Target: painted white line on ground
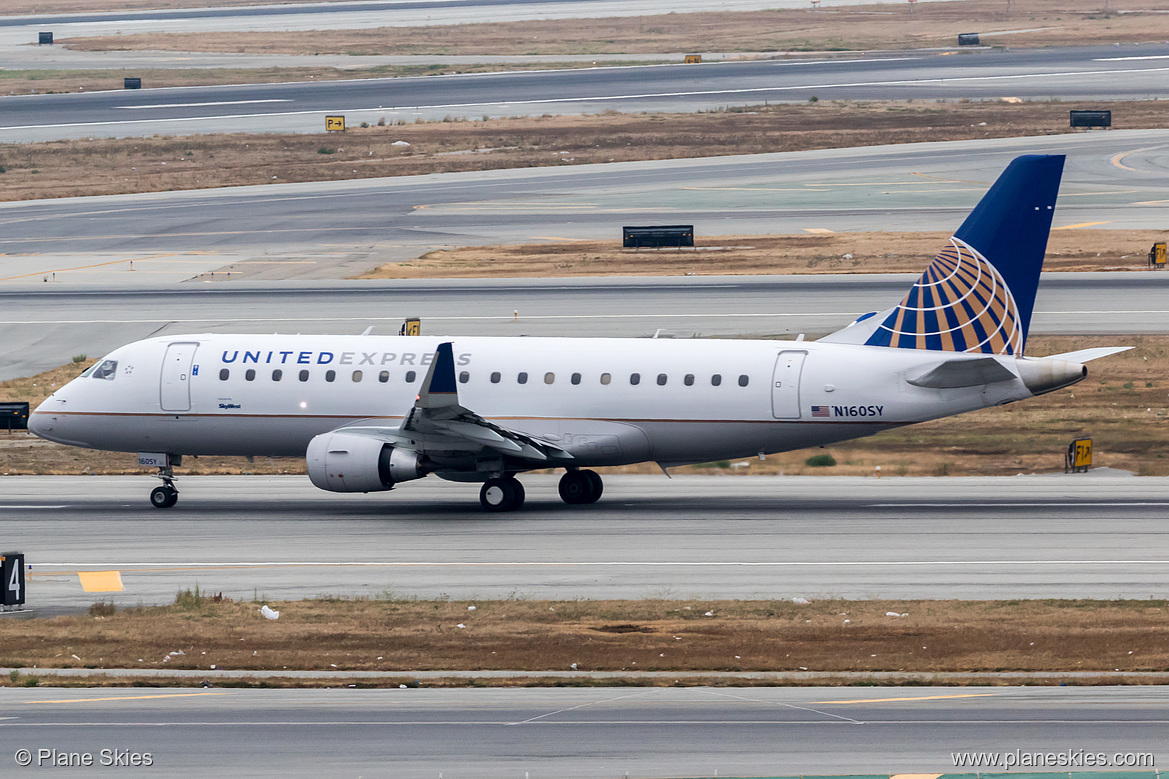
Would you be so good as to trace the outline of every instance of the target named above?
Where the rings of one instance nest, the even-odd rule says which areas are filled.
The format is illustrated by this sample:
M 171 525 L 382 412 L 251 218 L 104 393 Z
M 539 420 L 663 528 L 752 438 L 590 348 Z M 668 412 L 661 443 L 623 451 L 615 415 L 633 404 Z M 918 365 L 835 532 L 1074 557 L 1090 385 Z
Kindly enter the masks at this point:
M 1092 61 L 1102 62 L 1121 61 L 1144 60 L 1150 60 L 1169 59 L 1169 55 L 1145 55 L 1143 56 L 1131 56 L 1104 58 L 1096 58 Z
M 389 321 L 400 322 L 401 317 L 352 316 L 340 317 L 250 318 L 238 317 L 187 319 L 176 319 L 163 317 L 142 319 L 45 320 L 0 320 L 0 325 L 44 325 L 49 324 L 66 325 L 101 324 L 151 324 L 163 322 L 178 324 L 265 322 L 366 322 Z M 524 315 L 524 321 L 562 320 L 692 318 L 725 318 L 728 314 L 721 312 L 705 313 L 613 314 L 543 315 Z M 825 317 L 855 317 L 859 312 L 767 312 L 763 313 L 735 313 L 736 318 L 780 318 L 820 316 Z M 1169 310 L 1125 311 L 1036 311 L 1037 316 L 1072 315 L 1169 314 Z M 514 321 L 507 318 L 505 312 L 499 315 L 465 316 L 426 315 L 428 319 L 438 321 Z
M 1043 502 L 1018 501 L 1014 502 L 972 502 L 957 501 L 944 503 L 884 503 L 866 504 L 870 508 L 942 507 L 948 508 L 983 507 L 1015 507 L 1056 508 L 1083 507 L 1087 508 L 1104 507 L 1153 506 L 1160 507 L 1169 506 L 1169 501 L 1151 502 L 1126 502 L 1122 501 L 1106 502 L 1077 502 L 1073 501 Z
M 233 101 L 157 104 L 114 106 L 118 110 L 134 110 L 178 108 L 254 104 L 267 103 L 273 103 L 294 102 L 290 99 L 257 99 Z
M 70 504 L 61 504 L 57 505 L 0 505 L 0 510 L 10 510 L 45 509 L 57 509 L 68 508 Z
M 89 568 L 112 569 L 149 568 L 228 568 L 327 567 L 484 567 L 697 567 L 846 567 L 1005 566 L 1072 565 L 1167 565 L 1169 560 L 1056 560 L 890 561 L 873 561 L 346 561 L 328 562 L 300 561 L 278 562 L 192 562 L 188 561 L 75 563 L 67 562 L 36 562 L 35 568 L 59 568 L 80 569 Z

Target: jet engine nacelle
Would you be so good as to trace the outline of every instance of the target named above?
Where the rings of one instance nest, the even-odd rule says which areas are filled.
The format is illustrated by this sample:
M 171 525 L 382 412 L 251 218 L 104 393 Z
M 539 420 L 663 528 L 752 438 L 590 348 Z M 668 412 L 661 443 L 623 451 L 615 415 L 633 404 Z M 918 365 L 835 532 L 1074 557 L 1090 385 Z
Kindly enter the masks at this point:
M 307 449 L 307 467 L 310 480 L 319 489 L 337 492 L 365 492 L 389 490 L 397 483 L 423 477 L 425 473 L 420 466 L 418 452 L 397 448 L 377 438 L 339 431 L 333 431 L 313 437 Z

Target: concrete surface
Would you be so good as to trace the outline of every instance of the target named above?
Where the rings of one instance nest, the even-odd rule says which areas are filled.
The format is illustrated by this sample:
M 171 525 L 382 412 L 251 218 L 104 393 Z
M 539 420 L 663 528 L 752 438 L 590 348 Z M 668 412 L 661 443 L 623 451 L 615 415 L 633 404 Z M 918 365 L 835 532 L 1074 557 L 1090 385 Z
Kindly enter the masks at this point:
M 239 598 L 291 599 L 321 595 L 584 598 L 816 598 L 1129 598 L 1166 597 L 1169 539 L 1162 526 L 1169 506 L 1169 478 L 1086 475 L 991 478 L 701 477 L 608 476 L 603 501 L 588 507 L 566 507 L 556 495 L 556 476 L 525 475 L 528 500 L 521 512 L 501 516 L 482 513 L 477 500 L 478 486 L 423 479 L 388 493 L 342 496 L 318 491 L 303 477 L 179 477 L 182 494 L 175 510 L 153 510 L 146 496 L 156 482 L 148 477 L 0 477 L 4 526 L 0 546 L 25 552 L 31 571 L 28 606 L 46 614 L 83 609 L 104 595 L 81 592 L 77 570 L 121 570 L 125 589 L 110 596 L 119 605 L 172 602 L 176 590 L 195 587 Z

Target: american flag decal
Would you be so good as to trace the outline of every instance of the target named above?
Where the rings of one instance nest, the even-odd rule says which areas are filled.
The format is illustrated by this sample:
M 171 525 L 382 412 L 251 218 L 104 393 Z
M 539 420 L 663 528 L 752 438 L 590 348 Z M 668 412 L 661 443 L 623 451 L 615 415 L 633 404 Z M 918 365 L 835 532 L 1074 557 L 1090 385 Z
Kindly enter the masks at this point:
M 830 417 L 830 407 L 823 405 L 813 405 L 811 408 L 811 413 L 812 417 Z

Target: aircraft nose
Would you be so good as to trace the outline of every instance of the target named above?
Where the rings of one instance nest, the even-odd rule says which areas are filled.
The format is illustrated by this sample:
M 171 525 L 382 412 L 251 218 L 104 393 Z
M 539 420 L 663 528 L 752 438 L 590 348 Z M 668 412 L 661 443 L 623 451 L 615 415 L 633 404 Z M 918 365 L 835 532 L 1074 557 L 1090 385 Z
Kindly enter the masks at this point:
M 46 438 L 46 434 L 53 428 L 47 414 L 38 410 L 31 413 L 27 421 L 27 427 L 30 432 L 39 437 Z

